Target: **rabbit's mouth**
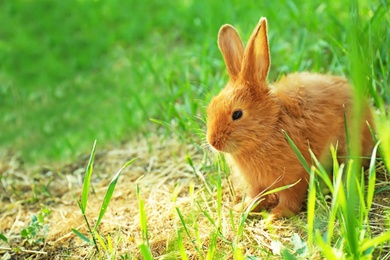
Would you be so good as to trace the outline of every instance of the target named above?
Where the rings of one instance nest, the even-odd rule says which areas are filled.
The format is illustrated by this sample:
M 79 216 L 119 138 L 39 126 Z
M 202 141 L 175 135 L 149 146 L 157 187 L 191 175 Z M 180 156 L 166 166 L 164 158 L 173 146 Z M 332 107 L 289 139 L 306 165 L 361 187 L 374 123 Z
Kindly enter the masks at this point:
M 236 145 L 232 142 L 229 142 L 225 140 L 217 139 L 211 139 L 213 140 L 208 140 L 209 145 L 214 149 L 219 152 L 226 153 L 234 153 L 237 149 Z
M 217 141 L 213 141 L 215 142 L 210 143 L 210 146 L 217 150 L 217 151 L 221 152 L 225 152 L 225 145 L 221 142 Z

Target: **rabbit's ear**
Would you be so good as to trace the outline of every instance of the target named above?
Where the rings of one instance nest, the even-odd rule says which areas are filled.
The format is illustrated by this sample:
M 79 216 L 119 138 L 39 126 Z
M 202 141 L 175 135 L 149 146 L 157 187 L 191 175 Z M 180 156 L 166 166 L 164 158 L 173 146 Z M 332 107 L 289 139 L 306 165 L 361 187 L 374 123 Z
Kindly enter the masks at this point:
M 242 68 L 242 75 L 245 80 L 253 83 L 266 83 L 270 65 L 270 56 L 268 43 L 267 26 L 267 22 L 266 18 L 262 17 L 253 32 L 249 40 L 244 54 Z M 261 84 L 261 86 L 266 86 L 263 84 Z
M 231 79 L 234 80 L 236 79 L 241 70 L 241 65 L 244 53 L 244 46 L 241 39 L 238 34 L 234 27 L 230 25 L 224 25 L 219 29 L 218 40 L 218 44 L 224 58 L 227 67 L 228 73 Z

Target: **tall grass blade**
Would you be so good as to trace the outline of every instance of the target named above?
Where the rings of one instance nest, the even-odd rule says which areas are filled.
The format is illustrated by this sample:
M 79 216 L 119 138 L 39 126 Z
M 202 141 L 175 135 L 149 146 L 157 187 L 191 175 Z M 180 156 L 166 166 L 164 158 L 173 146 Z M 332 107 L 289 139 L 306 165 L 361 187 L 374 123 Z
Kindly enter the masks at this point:
M 275 193 L 288 189 L 294 186 L 300 182 L 301 181 L 303 180 L 300 179 L 294 183 L 290 184 L 280 187 L 267 191 L 261 194 L 261 196 L 264 196 Z
M 0 240 L 1 240 L 6 243 L 8 243 L 8 239 L 4 234 L 0 233 Z
M 296 155 L 303 166 L 308 173 L 310 174 L 311 169 L 308 163 L 298 148 L 293 141 L 289 136 L 285 130 L 282 130 L 282 131 L 286 138 L 290 146 L 293 150 Z
M 96 230 L 102 219 L 106 211 L 109 204 L 114 191 L 119 177 L 122 171 L 127 167 L 136 161 L 139 158 L 134 158 L 125 164 L 116 174 L 111 181 L 107 190 L 104 198 L 102 204 L 98 218 L 95 224 L 94 230 Z
M 148 246 L 144 244 L 140 244 L 139 247 L 141 252 L 142 258 L 142 259 L 147 260 L 152 260 L 154 259 L 149 247 L 150 246 Z
M 357 181 L 359 178 L 354 174 L 356 173 L 354 165 L 357 162 L 349 161 L 346 174 L 347 174 L 347 179 L 346 188 L 347 196 L 344 192 L 340 192 L 338 198 L 337 202 L 340 206 L 342 212 L 342 216 L 340 218 L 343 229 L 343 233 L 346 244 L 350 254 L 357 257 L 359 254 L 359 250 L 358 235 L 357 230 L 360 225 L 357 220 L 357 210 L 356 206 L 357 204 L 357 200 L 359 196 L 357 188 Z
M 217 191 L 217 204 L 218 222 L 218 229 L 221 227 L 222 223 L 222 188 L 221 171 L 220 164 L 218 164 L 218 174 Z
M 383 156 L 383 161 L 388 172 L 390 169 L 390 116 L 382 115 L 380 115 L 379 117 L 378 115 L 376 129 L 378 132 L 379 137 L 381 141 L 380 150 L 382 158 Z
M 364 169 L 362 168 L 361 178 L 360 183 L 356 178 L 357 195 L 360 201 L 359 204 L 359 208 L 357 214 L 357 223 L 360 223 L 360 227 L 363 224 L 364 218 L 367 214 L 368 217 L 368 212 L 366 203 L 365 194 L 365 182 Z M 368 224 L 367 230 L 368 232 L 370 231 L 370 227 Z
M 282 252 L 282 259 L 289 260 L 297 260 L 297 258 L 292 254 L 287 250 L 289 249 L 284 249 Z
M 239 247 L 235 247 L 233 254 L 234 255 L 234 259 L 237 260 L 243 260 L 245 259 L 241 249 Z
M 229 216 L 232 228 L 232 230 L 236 230 L 233 212 L 233 211 L 230 207 L 229 212 Z
M 361 244 L 360 249 L 362 253 L 371 247 L 376 247 L 379 245 L 390 241 L 390 231 L 387 231 L 383 233 L 374 238 L 368 239 Z
M 333 187 L 331 179 L 330 180 L 329 175 L 326 170 L 318 160 L 314 154 L 311 149 L 309 149 L 309 153 L 310 153 L 312 159 L 316 165 L 318 169 L 318 171 L 315 171 L 325 183 L 331 192 L 333 192 Z
M 203 259 L 203 255 L 200 249 L 199 248 L 196 243 L 196 240 L 192 238 L 185 222 L 182 214 L 181 213 L 180 209 L 176 207 L 176 210 L 181 222 L 188 237 L 192 243 L 200 258 L 201 259 Z
M 99 243 L 103 249 L 104 252 L 107 252 L 107 248 L 106 244 L 101 236 L 97 233 L 95 233 L 95 235 Z
M 210 214 L 205 210 L 207 209 L 203 209 L 199 203 L 200 202 L 196 202 L 197 205 L 199 209 L 210 222 L 215 228 L 218 228 L 214 220 Z
M 260 203 L 265 199 L 264 197 L 268 195 L 276 193 L 292 187 L 301 181 L 301 179 L 298 180 L 298 181 L 292 184 L 287 185 L 280 187 L 261 193 L 251 200 L 251 202 L 246 206 L 244 210 L 241 214 L 241 216 L 237 232 L 237 238 L 242 236 L 243 234 L 243 230 L 245 221 L 249 215 L 250 212 Z M 279 179 L 278 179 L 273 183 L 277 183 Z M 245 198 L 243 198 L 244 202 Z M 279 177 L 282 178 L 282 176 Z M 271 186 L 273 185 L 272 183 Z
M 343 106 L 344 125 L 346 141 L 347 151 L 347 155 L 351 155 L 350 144 L 350 137 L 348 129 L 348 125 L 346 111 L 345 106 Z
M 139 246 L 143 259 L 153 259 L 153 256 L 151 252 L 149 241 L 149 235 L 148 231 L 146 213 L 144 203 L 142 198 L 141 198 L 139 186 L 137 181 L 136 186 L 136 192 L 138 199 L 139 208 L 140 222 L 140 226 L 142 238 L 142 242 Z M 132 159 L 134 160 L 128 162 L 124 167 L 132 163 L 136 159 Z
M 308 225 L 307 230 L 308 230 L 307 235 L 307 240 L 309 247 L 310 251 L 313 251 L 314 232 L 315 232 L 314 228 L 315 214 L 316 193 L 316 187 L 315 178 L 314 167 L 311 167 L 310 179 L 309 184 L 308 196 L 307 211 L 307 221 Z
M 76 229 L 74 228 L 72 228 L 73 233 L 74 233 L 80 238 L 84 241 L 90 244 L 93 244 L 91 240 L 84 235 Z
M 335 231 L 334 227 L 336 223 L 336 219 L 338 211 L 340 204 L 345 204 L 345 193 L 342 179 L 343 175 L 344 165 L 334 167 L 338 169 L 338 171 L 334 173 L 335 177 L 334 182 L 334 191 L 331 206 L 329 217 L 326 243 L 327 241 L 329 247 L 332 240 L 334 229 Z M 336 156 L 334 149 L 332 153 L 333 158 L 337 157 Z M 337 161 L 336 159 L 336 164 L 338 165 Z
M 215 232 L 212 235 L 212 237 L 209 245 L 208 250 L 206 257 L 207 260 L 212 260 L 216 258 L 214 258 L 215 256 L 216 246 L 218 234 L 219 233 Z
M 114 253 L 113 248 L 112 239 L 111 241 L 111 237 L 108 233 L 107 238 L 107 245 L 109 253 L 112 254 Z
M 379 194 L 380 193 L 385 191 L 390 190 L 390 185 L 386 185 L 388 186 L 385 186 L 381 188 L 376 189 L 375 191 L 375 195 Z
M 340 255 L 337 255 L 334 251 L 334 249 L 330 246 L 330 242 L 328 241 L 327 240 L 328 244 L 324 241 L 319 230 L 316 230 L 315 239 L 317 246 L 319 246 L 322 250 L 321 249 L 322 255 L 326 256 L 325 257 L 324 259 L 342 259 Z
M 185 249 L 185 246 L 184 246 L 182 238 L 180 233 L 178 229 L 177 231 L 177 243 L 180 255 L 181 258 L 179 258 L 183 260 L 187 260 L 189 259 Z
M 91 177 L 93 169 L 93 164 L 95 156 L 96 150 L 96 145 L 97 141 L 95 139 L 90 157 L 85 175 L 84 183 L 83 187 L 81 203 L 81 208 L 82 214 L 85 214 L 85 212 L 87 204 L 89 190 Z
M 139 206 L 140 222 L 140 227 L 142 235 L 143 243 L 146 243 L 147 246 L 149 246 L 149 237 L 147 225 L 146 211 L 145 210 L 143 199 L 141 198 L 140 191 L 138 184 L 137 182 L 136 187 L 136 192 L 138 199 Z
M 337 154 L 337 147 L 334 147 L 332 144 L 330 148 L 331 155 L 333 162 L 333 170 L 332 168 L 333 176 L 333 183 L 336 179 L 336 175 L 333 173 L 339 173 L 339 171 L 340 166 L 338 161 Z M 341 172 L 340 172 L 341 175 L 343 173 Z

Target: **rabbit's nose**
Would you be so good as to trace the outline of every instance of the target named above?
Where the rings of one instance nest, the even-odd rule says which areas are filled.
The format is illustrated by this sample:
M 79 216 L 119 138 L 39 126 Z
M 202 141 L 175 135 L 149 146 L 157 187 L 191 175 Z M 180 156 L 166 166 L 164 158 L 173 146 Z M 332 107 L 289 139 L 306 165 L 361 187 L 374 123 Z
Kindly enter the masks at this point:
M 216 149 L 216 150 L 221 151 L 223 147 L 223 142 L 219 139 L 221 138 L 212 137 L 210 139 L 209 137 L 209 141 L 208 139 L 210 145 Z
M 221 146 L 219 141 L 213 140 L 210 144 L 211 146 L 218 150 L 220 150 Z

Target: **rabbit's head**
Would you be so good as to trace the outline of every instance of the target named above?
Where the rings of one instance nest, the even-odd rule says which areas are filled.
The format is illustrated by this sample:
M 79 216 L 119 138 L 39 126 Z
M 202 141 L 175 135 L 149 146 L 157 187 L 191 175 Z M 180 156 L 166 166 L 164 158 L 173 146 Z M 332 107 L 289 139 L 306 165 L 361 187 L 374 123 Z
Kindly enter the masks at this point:
M 278 116 L 280 108 L 277 98 L 273 95 L 267 83 L 267 78 L 270 66 L 270 58 L 267 34 L 267 22 L 265 18 L 261 18 L 258 24 L 254 30 L 245 48 L 236 30 L 231 25 L 225 25 L 221 27 L 218 37 L 218 45 L 223 55 L 229 76 L 229 82 L 221 92 L 212 99 L 207 109 L 207 139 L 209 144 L 216 150 L 232 154 L 248 153 L 257 147 L 262 144 L 266 144 L 266 139 L 270 137 L 274 131 L 274 127 L 278 120 Z

